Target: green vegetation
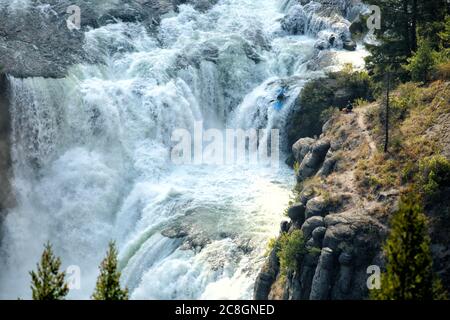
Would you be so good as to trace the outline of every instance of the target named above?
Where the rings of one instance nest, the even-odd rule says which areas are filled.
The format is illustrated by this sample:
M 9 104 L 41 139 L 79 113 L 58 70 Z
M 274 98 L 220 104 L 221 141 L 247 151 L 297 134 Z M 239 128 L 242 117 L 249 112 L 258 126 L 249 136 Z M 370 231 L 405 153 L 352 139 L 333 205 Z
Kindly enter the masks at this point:
M 376 36 L 381 41 L 380 45 L 369 46 L 370 55 L 366 60 L 368 69 L 376 82 L 381 83 L 387 70 L 391 71 L 394 82 L 404 82 L 413 78 L 422 80 L 430 68 L 430 50 L 442 51 L 449 48 L 448 38 L 450 34 L 448 25 L 449 3 L 445 0 L 429 0 L 425 1 L 411 0 L 375 0 L 370 3 L 379 6 L 382 13 L 381 30 L 376 30 Z M 409 64 L 410 68 L 404 68 L 408 63 L 408 59 L 411 59 Z
M 37 266 L 37 271 L 30 272 L 32 279 L 31 287 L 32 291 L 32 298 L 35 300 L 62 300 L 69 292 L 69 288 L 65 280 L 66 275 L 65 272 L 59 270 L 61 266 L 61 261 L 59 257 L 55 257 L 50 243 L 47 243 L 44 247 L 40 262 Z M 95 300 L 128 300 L 128 289 L 122 289 L 120 286 L 120 273 L 117 269 L 117 251 L 114 242 L 110 242 L 108 251 L 105 258 L 100 265 L 100 274 L 97 280 L 95 291 L 92 297 Z
M 265 254 L 266 257 L 269 256 L 272 251 L 272 250 L 276 248 L 278 244 L 278 241 L 276 237 L 269 239 L 269 242 L 268 242 Z M 278 248 L 277 249 L 278 251 Z
M 280 267 L 283 272 L 291 271 L 297 269 L 302 258 L 306 251 L 304 238 L 301 230 L 295 230 L 290 233 L 282 233 L 277 243 L 278 248 L 277 255 L 280 261 Z
M 420 189 L 426 197 L 431 200 L 438 200 L 442 196 L 447 196 L 441 194 L 445 189 L 450 187 L 450 161 L 446 158 L 440 155 L 436 155 L 424 158 L 420 161 L 419 166 L 419 179 L 418 177 Z
M 30 273 L 32 280 L 31 287 L 33 300 L 63 300 L 69 291 L 68 285 L 65 281 L 65 272 L 61 271 L 60 272 L 61 262 L 60 258 L 55 257 L 50 243 L 47 243 L 44 247 L 40 262 L 37 266 L 37 271 L 31 271 Z
M 100 266 L 100 274 L 97 280 L 95 291 L 92 297 L 95 300 L 128 300 L 128 289 L 122 289 L 120 286 L 120 273 L 117 267 L 117 251 L 114 242 L 110 242 L 108 251 L 105 257 Z
M 372 291 L 372 298 L 378 300 L 421 300 L 444 299 L 445 297 L 440 281 L 434 277 L 432 267 L 432 258 L 430 248 L 430 239 L 427 232 L 427 220 L 424 214 L 418 198 L 411 195 L 403 199 L 399 206 L 399 210 L 394 215 L 391 222 L 391 231 L 388 239 L 384 247 L 387 260 L 386 272 L 382 275 L 381 282 L 381 289 Z
M 405 67 L 406 70 L 410 72 L 411 80 L 415 82 L 426 82 L 430 80 L 431 76 L 435 69 L 436 62 L 434 58 L 434 53 L 430 44 L 428 40 L 422 40 L 417 51 L 413 55 L 413 56 L 407 59 L 408 63 Z
M 289 144 L 292 145 L 300 138 L 317 136 L 321 134 L 323 125 L 329 118 L 337 108 L 345 108 L 347 104 L 357 100 L 373 100 L 373 84 L 367 72 L 363 71 L 355 71 L 351 64 L 347 64 L 342 71 L 329 73 L 326 78 L 313 80 L 306 84 L 297 102 L 299 108 L 295 108 L 290 120 L 288 131 Z

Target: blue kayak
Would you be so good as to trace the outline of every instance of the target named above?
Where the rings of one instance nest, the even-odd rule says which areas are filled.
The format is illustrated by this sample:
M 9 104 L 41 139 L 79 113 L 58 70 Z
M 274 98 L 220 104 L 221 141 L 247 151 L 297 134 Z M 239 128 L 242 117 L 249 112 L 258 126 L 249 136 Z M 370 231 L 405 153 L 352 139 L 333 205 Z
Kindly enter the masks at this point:
M 280 111 L 282 109 L 283 105 L 282 101 L 277 100 L 274 104 L 274 109 L 278 111 Z

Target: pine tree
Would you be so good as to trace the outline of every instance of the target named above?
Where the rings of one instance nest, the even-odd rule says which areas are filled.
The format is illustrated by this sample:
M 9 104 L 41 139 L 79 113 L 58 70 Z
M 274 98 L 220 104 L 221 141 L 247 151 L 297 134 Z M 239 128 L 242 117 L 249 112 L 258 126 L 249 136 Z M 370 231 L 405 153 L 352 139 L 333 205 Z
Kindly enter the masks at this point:
M 408 63 L 405 67 L 410 73 L 412 81 L 418 82 L 422 82 L 426 83 L 430 78 L 432 72 L 435 66 L 434 53 L 428 40 L 421 40 L 417 51 L 412 57 L 408 59 Z
M 128 288 L 121 289 L 120 284 L 120 273 L 117 269 L 117 251 L 114 242 L 109 242 L 109 248 L 106 255 L 99 268 L 100 270 L 100 274 L 97 280 L 95 291 L 92 297 L 95 300 L 128 300 Z
M 380 41 L 380 45 L 369 45 L 368 48 L 371 54 L 366 59 L 367 67 L 374 80 L 382 83 L 386 70 L 391 70 L 393 83 L 409 80 L 409 74 L 401 66 L 406 64 L 408 59 L 418 50 L 419 42 L 419 38 L 426 39 L 432 50 L 437 50 L 441 42 L 440 34 L 445 31 L 446 24 L 445 19 L 449 12 L 450 4 L 445 0 L 428 0 L 424 1 L 414 0 L 373 0 L 369 3 L 380 7 L 382 13 L 381 22 L 381 30 L 376 30 L 375 34 Z
M 399 210 L 395 214 L 391 222 L 391 233 L 384 248 L 387 260 L 386 272 L 382 275 L 381 282 L 381 289 L 372 291 L 372 298 L 378 300 L 424 300 L 441 299 L 445 297 L 440 281 L 433 275 L 432 264 L 432 258 L 430 248 L 430 239 L 427 233 L 427 221 L 419 201 L 417 197 L 411 195 L 402 200 L 399 206 Z
M 30 273 L 32 280 L 31 288 L 32 292 L 32 298 L 35 300 L 62 300 L 68 294 L 69 290 L 67 283 L 65 281 L 65 272 L 60 272 L 59 269 L 61 265 L 60 258 L 54 256 L 51 244 L 47 243 L 44 247 L 44 250 L 42 254 L 40 264 L 37 265 L 37 272 L 31 271 Z

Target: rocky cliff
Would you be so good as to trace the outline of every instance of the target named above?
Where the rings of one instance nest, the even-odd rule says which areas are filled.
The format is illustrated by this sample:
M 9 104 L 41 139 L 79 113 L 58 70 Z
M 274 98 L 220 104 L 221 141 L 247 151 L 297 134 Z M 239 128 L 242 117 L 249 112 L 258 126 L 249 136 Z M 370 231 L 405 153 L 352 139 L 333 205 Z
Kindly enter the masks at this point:
M 382 101 L 362 104 L 349 113 L 336 110 L 325 124 L 320 138 L 301 138 L 292 147 L 297 179 L 296 198 L 287 211 L 288 221 L 281 223 L 281 234 L 288 237 L 296 230 L 301 230 L 304 242 L 298 250 L 296 268 L 288 268 L 280 263 L 280 238 L 274 242 L 263 269 L 257 278 L 254 295 L 255 299 L 364 299 L 368 297 L 367 278 L 367 267 L 374 265 L 384 269 L 384 260 L 382 246 L 389 231 L 389 219 L 396 210 L 401 195 L 414 183 L 420 191 L 423 183 L 423 170 L 429 174 L 430 169 L 422 169 L 429 160 L 442 155 L 447 156 L 448 149 L 447 132 L 450 122 L 446 120 L 450 112 L 450 83 L 439 81 L 424 89 L 413 84 L 402 85 L 393 95 L 392 125 L 390 153 L 382 153 L 383 135 L 381 128 L 383 120 Z M 434 267 L 448 289 L 448 266 L 449 253 L 448 226 L 449 202 L 446 196 L 449 186 L 448 173 L 440 173 L 444 178 L 438 183 L 432 201 L 425 201 L 425 211 L 430 221 L 430 232 L 433 242 Z M 427 120 L 423 121 L 423 114 L 427 114 Z
M 10 129 L 9 118 L 9 112 L 6 94 L 6 84 L 5 77 L 0 74 L 0 222 L 4 215 L 5 210 L 13 205 L 13 198 L 11 194 L 10 177 L 11 172 L 10 171 L 11 160 L 10 156 L 9 133 Z
M 293 145 L 293 154 L 297 164 L 298 195 L 287 213 L 291 221 L 282 224 L 282 232 L 290 233 L 298 228 L 302 231 L 307 250 L 296 270 L 281 270 L 276 252 L 277 248 L 273 249 L 264 268 L 257 281 L 255 291 L 255 299 L 358 299 L 367 295 L 367 268 L 371 265 L 381 265 L 380 245 L 386 231 L 384 224 L 378 218 L 377 212 L 386 206 L 385 202 L 375 198 L 370 194 L 360 194 L 357 190 L 354 177 L 357 160 L 371 157 L 376 151 L 364 123 L 364 109 L 359 109 L 353 113 L 336 115 L 325 124 L 322 135 L 318 139 L 302 138 Z M 392 196 L 390 206 L 395 203 L 396 197 Z

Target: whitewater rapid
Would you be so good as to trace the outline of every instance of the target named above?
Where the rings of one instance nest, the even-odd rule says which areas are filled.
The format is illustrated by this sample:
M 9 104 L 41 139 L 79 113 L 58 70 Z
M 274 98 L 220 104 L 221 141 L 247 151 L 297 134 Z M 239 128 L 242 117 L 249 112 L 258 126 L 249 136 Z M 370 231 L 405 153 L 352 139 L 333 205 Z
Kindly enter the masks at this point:
M 22 78 L 9 77 L 11 101 L 12 129 L 13 185 L 18 205 L 8 215 L 4 224 L 3 258 L 0 279 L 0 294 L 2 298 L 30 297 L 28 272 L 34 268 L 46 241 L 51 241 L 65 268 L 71 265 L 79 266 L 81 271 L 81 289 L 71 291 L 69 298 L 89 298 L 94 288 L 99 264 L 111 239 L 118 245 L 123 285 L 128 286 L 132 299 L 250 299 L 257 274 L 262 265 L 268 240 L 277 234 L 294 184 L 292 171 L 286 166 L 282 155 L 277 170 L 265 164 L 199 165 L 175 165 L 170 161 L 171 133 L 178 128 L 192 129 L 195 121 L 203 121 L 205 128 L 253 128 L 282 129 L 298 94 L 307 80 L 323 75 L 323 70 L 308 71 L 306 65 L 318 53 L 314 48 L 316 34 L 296 36 L 286 34 L 280 27 L 280 20 L 294 1 L 259 0 L 223 0 L 203 14 L 186 5 L 179 6 L 179 12 L 163 19 L 156 35 L 150 35 L 141 24 L 119 22 L 86 32 L 85 50 L 100 61 L 97 65 L 75 65 L 64 79 Z M 270 104 L 282 80 L 289 84 L 290 95 L 281 111 L 276 111 Z M 344 60 L 349 53 L 341 53 Z

